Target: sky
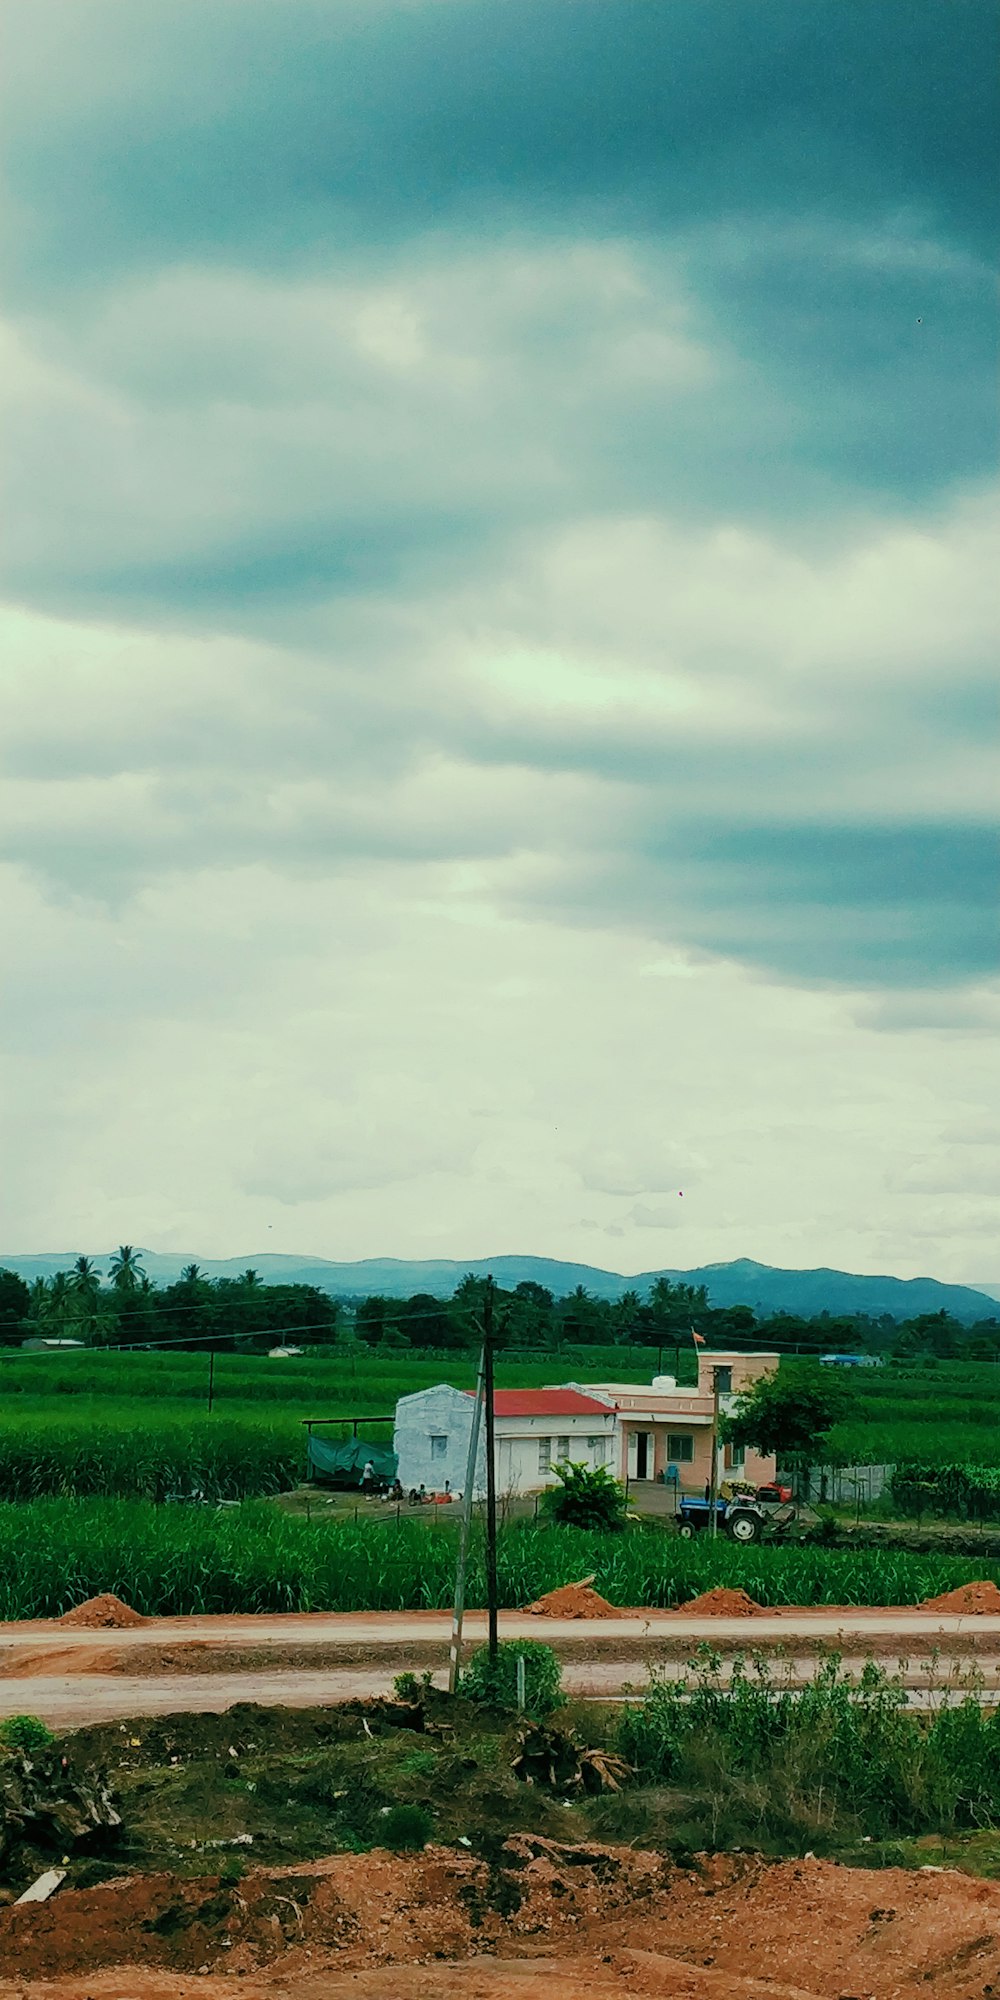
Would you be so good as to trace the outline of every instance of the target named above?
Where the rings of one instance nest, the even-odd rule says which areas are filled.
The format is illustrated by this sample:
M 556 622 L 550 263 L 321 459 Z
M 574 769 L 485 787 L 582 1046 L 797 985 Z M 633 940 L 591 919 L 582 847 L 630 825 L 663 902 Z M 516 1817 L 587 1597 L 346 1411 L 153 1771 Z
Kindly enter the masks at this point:
M 102 1248 L 124 1241 L 211 1257 L 281 1251 L 332 1257 L 546 1254 L 632 1271 L 728 1259 L 1000 1281 L 998 1041 L 996 232 L 997 14 L 976 0 L 219 0 L 10 0 L 3 22 L 3 542 L 0 593 L 1 1252 Z

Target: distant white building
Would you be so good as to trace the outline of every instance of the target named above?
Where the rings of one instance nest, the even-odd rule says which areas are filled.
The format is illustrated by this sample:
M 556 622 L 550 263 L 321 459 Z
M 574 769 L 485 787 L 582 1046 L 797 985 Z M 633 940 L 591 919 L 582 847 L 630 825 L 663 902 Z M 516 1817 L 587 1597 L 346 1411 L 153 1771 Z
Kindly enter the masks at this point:
M 500 1495 L 528 1494 L 554 1483 L 557 1463 L 612 1464 L 616 1421 L 614 1408 L 574 1388 L 497 1390 L 494 1398 L 497 1486 Z M 408 1490 L 423 1485 L 428 1492 L 441 1492 L 447 1482 L 453 1492 L 464 1492 L 475 1396 L 444 1384 L 400 1398 L 396 1406 L 394 1440 L 400 1482 Z M 485 1456 L 481 1434 L 476 1483 L 477 1495 L 485 1492 Z
M 24 1351 L 32 1351 L 36 1352 L 71 1349 L 81 1349 L 86 1345 L 82 1341 L 71 1338 L 57 1338 L 33 1337 L 21 1341 L 21 1346 Z

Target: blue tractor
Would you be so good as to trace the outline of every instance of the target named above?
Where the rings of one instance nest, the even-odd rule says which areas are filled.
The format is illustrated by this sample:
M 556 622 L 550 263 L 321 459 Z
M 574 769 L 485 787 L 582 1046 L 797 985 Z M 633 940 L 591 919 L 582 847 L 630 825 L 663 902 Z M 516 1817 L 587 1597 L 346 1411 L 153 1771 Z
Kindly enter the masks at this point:
M 762 1499 L 752 1494 L 741 1494 L 728 1498 L 719 1498 L 716 1502 L 718 1530 L 738 1543 L 746 1545 L 756 1542 L 766 1534 L 783 1534 L 792 1526 L 797 1517 L 795 1508 L 791 1504 Z M 710 1529 L 712 1513 L 711 1501 L 693 1496 L 683 1496 L 679 1502 L 676 1519 L 678 1534 L 685 1539 L 691 1539 L 698 1533 Z

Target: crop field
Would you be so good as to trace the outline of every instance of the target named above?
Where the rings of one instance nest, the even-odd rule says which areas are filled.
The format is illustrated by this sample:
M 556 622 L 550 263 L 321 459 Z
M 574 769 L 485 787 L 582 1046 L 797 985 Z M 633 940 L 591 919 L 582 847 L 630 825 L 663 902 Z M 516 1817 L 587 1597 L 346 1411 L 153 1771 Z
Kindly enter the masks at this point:
M 282 1361 L 240 1352 L 220 1352 L 214 1359 L 212 1409 L 208 1410 L 209 1356 L 204 1352 L 129 1353 L 92 1350 L 63 1354 L 4 1353 L 0 1361 L 0 1499 L 28 1499 L 51 1494 L 163 1498 L 170 1492 L 200 1489 L 215 1498 L 235 1499 L 274 1493 L 299 1483 L 305 1470 L 305 1417 L 386 1418 L 401 1395 L 443 1380 L 471 1388 L 476 1360 L 470 1353 L 381 1355 L 363 1346 L 345 1345 Z M 936 1367 L 888 1368 L 850 1380 L 855 1412 L 833 1437 L 837 1456 L 844 1462 L 938 1463 L 1000 1466 L 1000 1368 L 940 1363 Z M 498 1361 L 498 1383 L 527 1385 L 629 1376 L 650 1380 L 662 1357 L 657 1349 L 592 1347 L 539 1355 L 503 1354 Z M 681 1349 L 681 1379 L 693 1380 L 694 1356 Z M 363 1422 L 362 1436 L 386 1437 L 386 1426 Z M 673 1348 L 662 1353 L 663 1367 L 674 1369 Z
M 383 1522 L 291 1518 L 258 1501 L 225 1510 L 160 1507 L 140 1500 L 48 1500 L 0 1506 L 0 1619 L 55 1616 L 96 1592 L 111 1590 L 145 1614 L 385 1610 L 447 1607 L 454 1587 L 454 1537 L 446 1527 L 393 1516 Z M 1000 1567 L 946 1556 L 919 1556 L 893 1551 L 841 1551 L 816 1548 L 740 1548 L 726 1541 L 685 1543 L 664 1532 L 640 1532 L 624 1537 L 511 1523 L 500 1530 L 498 1566 L 501 1606 L 516 1608 L 549 1589 L 592 1572 L 600 1592 L 619 1605 L 671 1607 L 716 1584 L 745 1588 L 760 1604 L 911 1604 Z M 486 1594 L 479 1536 L 470 1563 L 468 1602 L 483 1603 Z
M 1000 1368 L 991 1363 L 940 1363 L 931 1366 L 893 1367 L 867 1372 L 851 1383 L 856 1399 L 856 1415 L 837 1428 L 834 1445 L 846 1462 L 942 1462 L 1000 1465 Z
M 216 1354 L 213 1371 L 213 1408 L 208 1410 L 209 1358 L 206 1353 L 129 1354 L 88 1350 L 65 1355 L 16 1353 L 4 1356 L 0 1384 L 0 1498 L 27 1499 L 47 1494 L 164 1497 L 171 1492 L 199 1489 L 216 1498 L 232 1499 L 274 1493 L 298 1484 L 305 1472 L 305 1418 L 390 1416 L 399 1396 L 447 1379 L 464 1388 L 474 1386 L 476 1359 L 466 1353 L 383 1358 L 353 1346 L 279 1361 L 238 1353 Z M 497 1365 L 498 1382 L 538 1384 L 621 1368 L 621 1354 L 612 1349 L 585 1349 L 523 1359 L 505 1355 Z M 630 1353 L 630 1365 L 649 1377 L 657 1365 L 657 1350 Z M 367 1423 L 361 1433 L 373 1440 L 388 1435 L 389 1426 Z

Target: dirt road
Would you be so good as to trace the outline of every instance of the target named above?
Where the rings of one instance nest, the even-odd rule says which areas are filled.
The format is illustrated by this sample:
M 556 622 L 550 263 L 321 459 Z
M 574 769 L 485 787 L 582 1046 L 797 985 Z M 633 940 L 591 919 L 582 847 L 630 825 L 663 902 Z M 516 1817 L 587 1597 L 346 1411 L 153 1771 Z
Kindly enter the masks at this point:
M 199 1617 L 156 1620 L 125 1630 L 93 1631 L 45 1621 L 0 1627 L 0 1716 L 29 1712 L 60 1728 L 140 1714 L 220 1711 L 241 1700 L 305 1707 L 389 1691 L 396 1673 L 430 1671 L 443 1682 L 451 1624 L 446 1614 L 432 1613 Z M 650 1661 L 679 1673 L 700 1643 L 721 1651 L 724 1674 L 734 1652 L 747 1648 L 774 1649 L 800 1682 L 813 1674 L 817 1651 L 835 1648 L 856 1669 L 873 1653 L 893 1664 L 906 1660 L 905 1677 L 914 1705 L 923 1704 L 946 1675 L 976 1669 L 991 1696 L 1000 1692 L 1000 1617 L 966 1617 L 921 1611 L 785 1611 L 749 1619 L 637 1613 L 606 1620 L 541 1619 L 513 1612 L 500 1615 L 501 1637 L 544 1639 L 559 1651 L 568 1694 L 609 1700 L 644 1682 Z M 465 1636 L 470 1648 L 486 1639 L 485 1616 L 476 1612 L 466 1619 Z M 942 1657 L 930 1672 L 926 1663 L 934 1653 Z
M 570 1619 L 540 1617 L 524 1612 L 500 1612 L 501 1638 L 543 1638 L 559 1648 L 577 1647 L 590 1653 L 608 1643 L 679 1645 L 688 1649 L 702 1641 L 747 1643 L 750 1634 L 754 1645 L 796 1645 L 806 1641 L 853 1642 L 852 1650 L 875 1652 L 951 1639 L 987 1638 L 1000 1648 L 1000 1615 L 962 1615 L 918 1608 L 790 1607 L 745 1617 L 697 1616 L 685 1612 L 623 1611 L 614 1619 Z M 152 1619 L 113 1634 L 115 1643 L 134 1648 L 194 1641 L 259 1647 L 320 1644 L 333 1649 L 391 1649 L 400 1653 L 426 1642 L 447 1649 L 451 1626 L 450 1613 L 440 1611 L 394 1613 L 226 1614 Z M 42 1643 L 87 1648 L 110 1635 L 47 1619 L 0 1625 L 0 1661 L 15 1648 Z M 463 1631 L 469 1644 L 481 1644 L 487 1636 L 486 1613 L 478 1610 L 467 1613 Z

